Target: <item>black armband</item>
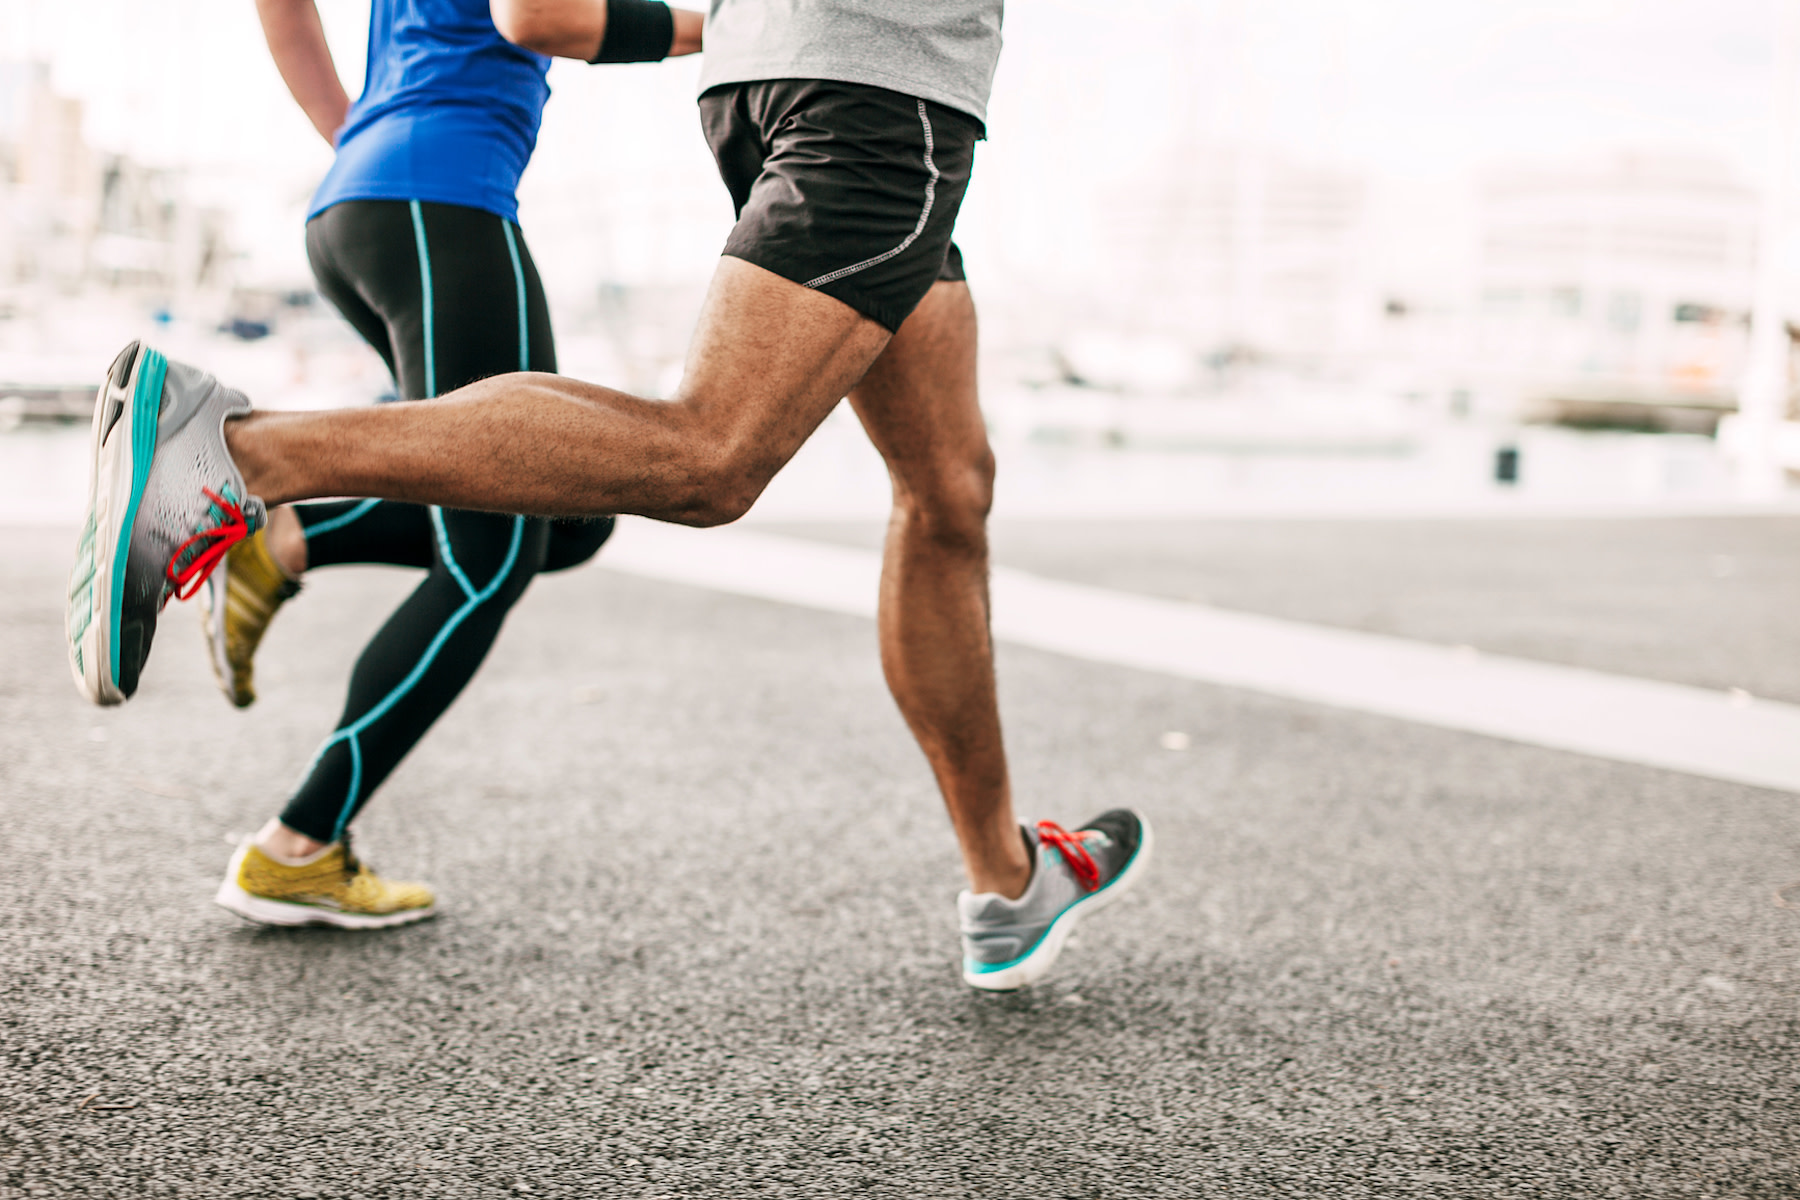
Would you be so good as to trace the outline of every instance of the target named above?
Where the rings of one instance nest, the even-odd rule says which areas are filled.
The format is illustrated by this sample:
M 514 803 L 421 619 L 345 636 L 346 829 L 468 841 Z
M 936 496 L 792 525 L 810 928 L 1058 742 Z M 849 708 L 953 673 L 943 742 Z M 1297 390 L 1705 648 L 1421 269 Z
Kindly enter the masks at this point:
M 607 0 L 606 26 L 601 44 L 591 63 L 620 63 L 661 61 L 667 57 L 672 47 L 675 29 L 673 13 L 669 5 L 658 0 Z

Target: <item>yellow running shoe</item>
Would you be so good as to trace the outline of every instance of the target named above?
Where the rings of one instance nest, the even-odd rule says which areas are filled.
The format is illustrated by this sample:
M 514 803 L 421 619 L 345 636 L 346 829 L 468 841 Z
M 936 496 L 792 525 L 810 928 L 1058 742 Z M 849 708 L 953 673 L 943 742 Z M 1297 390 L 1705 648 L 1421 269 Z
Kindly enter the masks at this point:
M 222 906 L 255 923 L 288 926 L 322 925 L 353 929 L 383 928 L 423 920 L 436 914 L 433 891 L 421 883 L 387 882 L 359 861 L 351 850 L 348 835 L 299 865 L 288 865 L 274 860 L 248 839 L 233 856 L 215 899 Z
M 247 707 L 255 701 L 253 657 L 276 610 L 301 587 L 284 573 L 269 550 L 264 529 L 259 529 L 255 534 L 234 546 L 206 582 L 200 593 L 200 608 L 214 675 L 226 698 L 236 707 Z

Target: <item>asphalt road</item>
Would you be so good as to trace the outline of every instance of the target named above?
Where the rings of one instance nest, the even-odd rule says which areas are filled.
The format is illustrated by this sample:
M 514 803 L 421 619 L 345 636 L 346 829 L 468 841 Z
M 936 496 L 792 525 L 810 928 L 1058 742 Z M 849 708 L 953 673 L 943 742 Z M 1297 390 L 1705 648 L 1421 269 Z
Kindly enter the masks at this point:
M 1003 703 L 1024 811 L 1070 821 L 1122 802 L 1155 819 L 1160 858 L 1142 890 L 1087 926 L 1049 985 L 1014 997 L 971 994 L 955 974 L 956 853 L 927 773 L 882 687 L 869 623 L 586 570 L 534 584 L 482 676 L 360 821 L 363 850 L 384 871 L 437 884 L 445 913 L 427 925 L 375 935 L 253 929 L 208 903 L 234 837 L 271 814 L 335 715 L 349 661 L 407 583 L 402 572 L 321 571 L 270 634 L 257 709 L 232 712 L 212 689 L 190 611 L 170 610 L 140 696 L 116 712 L 86 707 L 65 675 L 59 606 L 70 532 L 0 531 L 0 1197 L 756 1196 L 909 1198 L 1795 1196 L 1800 1190 L 1800 913 L 1775 897 L 1800 877 L 1800 808 L 1793 797 L 1011 649 L 1001 655 Z M 1223 596 L 1177 542 L 1120 526 L 1001 557 L 1079 579 L 1106 545 L 1167 582 L 1193 561 L 1194 591 Z M 1321 592 L 1310 527 L 1264 522 L 1263 544 L 1292 536 L 1286 591 Z M 1572 643 L 1607 643 L 1608 622 L 1575 617 Z M 1792 654 L 1765 688 L 1794 685 Z M 1650 652 L 1637 673 L 1669 670 Z
M 1292 619 L 1716 689 L 1741 688 L 1761 697 L 1800 701 L 1800 516 L 1761 515 L 1651 519 L 1310 520 L 1010 521 L 997 523 L 992 537 L 995 561 L 1051 577 Z M 814 538 L 869 547 L 879 546 L 883 528 L 867 522 L 769 527 Z

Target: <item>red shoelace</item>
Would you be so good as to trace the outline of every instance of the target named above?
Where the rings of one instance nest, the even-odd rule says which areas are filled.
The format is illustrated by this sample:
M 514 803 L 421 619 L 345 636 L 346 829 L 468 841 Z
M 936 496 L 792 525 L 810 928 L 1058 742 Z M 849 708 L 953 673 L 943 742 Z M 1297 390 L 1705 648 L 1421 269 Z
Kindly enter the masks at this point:
M 224 515 L 221 525 L 200 531 L 179 546 L 172 556 L 166 570 L 168 581 L 173 585 L 175 599 L 184 601 L 192 597 L 224 558 L 232 546 L 250 536 L 251 532 L 241 506 L 204 487 L 203 492 Z M 176 565 L 190 548 L 197 545 L 204 547 L 194 559 L 178 571 Z
M 1041 820 L 1035 825 L 1041 842 L 1054 846 L 1060 853 L 1078 881 L 1088 891 L 1095 891 L 1099 885 L 1099 868 L 1083 843 L 1089 835 L 1086 831 L 1071 833 L 1053 821 Z

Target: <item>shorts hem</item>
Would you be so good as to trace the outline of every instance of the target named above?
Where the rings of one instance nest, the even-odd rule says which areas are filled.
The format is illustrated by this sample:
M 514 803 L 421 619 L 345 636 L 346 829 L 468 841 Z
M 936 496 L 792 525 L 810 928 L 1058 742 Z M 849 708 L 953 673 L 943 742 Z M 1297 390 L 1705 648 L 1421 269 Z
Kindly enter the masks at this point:
M 758 255 L 756 245 L 738 247 L 727 246 L 720 256 L 735 258 L 760 268 L 807 289 L 832 297 L 855 311 L 860 315 L 881 325 L 891 334 L 896 333 L 910 312 L 901 312 L 898 306 L 879 302 L 844 280 L 808 288 L 808 280 L 796 277 L 804 272 L 796 272 L 791 265 L 784 265 L 777 257 Z

